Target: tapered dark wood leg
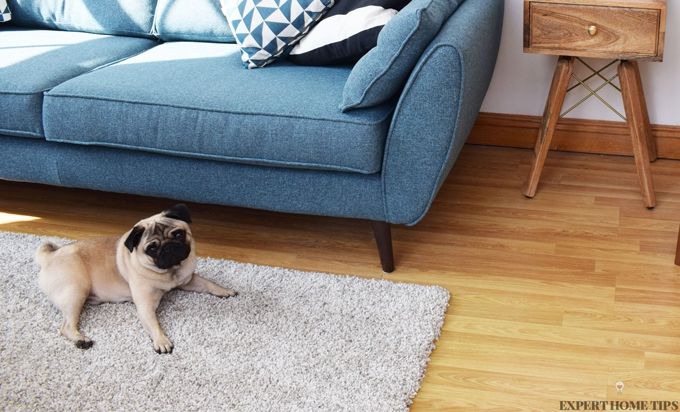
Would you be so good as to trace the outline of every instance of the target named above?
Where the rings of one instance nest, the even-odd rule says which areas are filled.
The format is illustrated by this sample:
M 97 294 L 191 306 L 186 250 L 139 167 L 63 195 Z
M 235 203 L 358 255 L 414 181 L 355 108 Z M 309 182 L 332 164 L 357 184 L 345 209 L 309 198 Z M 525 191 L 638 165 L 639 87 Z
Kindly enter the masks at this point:
M 387 273 L 392 273 L 394 270 L 394 262 L 391 231 L 391 228 L 389 223 L 381 221 L 371 221 L 372 226 L 381 262 L 382 270 Z
M 678 239 L 676 252 L 675 259 L 675 265 L 676 265 L 680 266 L 680 230 L 678 234 Z

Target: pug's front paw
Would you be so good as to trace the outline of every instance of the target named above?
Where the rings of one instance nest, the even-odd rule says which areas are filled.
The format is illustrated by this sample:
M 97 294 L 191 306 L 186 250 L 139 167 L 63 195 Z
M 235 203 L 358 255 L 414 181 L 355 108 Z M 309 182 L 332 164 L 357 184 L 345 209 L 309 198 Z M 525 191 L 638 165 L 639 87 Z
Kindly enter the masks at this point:
M 233 297 L 237 296 L 238 294 L 239 293 L 234 290 L 229 288 L 222 288 L 222 290 L 218 293 L 216 294 L 217 296 L 226 298 Z
M 162 337 L 154 341 L 154 350 L 159 354 L 171 354 L 173 350 L 173 345 L 171 341 L 166 337 Z

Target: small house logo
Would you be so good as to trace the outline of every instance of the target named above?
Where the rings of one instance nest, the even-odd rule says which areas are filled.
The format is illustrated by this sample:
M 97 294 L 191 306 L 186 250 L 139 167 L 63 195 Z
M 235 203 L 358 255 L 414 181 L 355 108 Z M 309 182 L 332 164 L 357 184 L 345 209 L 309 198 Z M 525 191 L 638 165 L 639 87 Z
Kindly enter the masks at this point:
M 623 390 L 625 386 L 623 382 L 619 381 L 615 383 L 615 387 L 617 391 L 618 394 L 621 395 Z

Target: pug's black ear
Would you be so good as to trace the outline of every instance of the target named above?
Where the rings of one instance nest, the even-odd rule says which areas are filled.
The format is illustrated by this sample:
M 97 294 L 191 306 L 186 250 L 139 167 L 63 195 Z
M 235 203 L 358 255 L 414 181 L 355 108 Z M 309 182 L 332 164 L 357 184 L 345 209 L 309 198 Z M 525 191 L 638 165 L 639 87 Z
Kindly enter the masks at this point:
M 185 204 L 178 204 L 167 210 L 163 212 L 163 215 L 168 218 L 179 220 L 183 221 L 187 223 L 192 223 L 188 209 Z
M 125 240 L 124 244 L 131 253 L 133 252 L 134 248 L 138 246 L 140 242 L 145 229 L 140 226 L 135 226 L 130 233 L 129 237 Z

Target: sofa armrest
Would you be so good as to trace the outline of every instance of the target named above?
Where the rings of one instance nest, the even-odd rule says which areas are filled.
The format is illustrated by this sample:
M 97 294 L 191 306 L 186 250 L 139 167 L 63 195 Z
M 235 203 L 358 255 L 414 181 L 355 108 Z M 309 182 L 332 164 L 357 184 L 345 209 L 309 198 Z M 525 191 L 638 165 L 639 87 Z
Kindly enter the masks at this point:
M 505 0 L 467 0 L 457 9 L 425 51 L 413 71 L 399 99 L 387 138 L 383 163 L 383 188 L 385 195 L 385 214 L 389 223 L 413 225 L 423 218 L 452 167 L 472 128 L 491 80 L 499 48 Z

